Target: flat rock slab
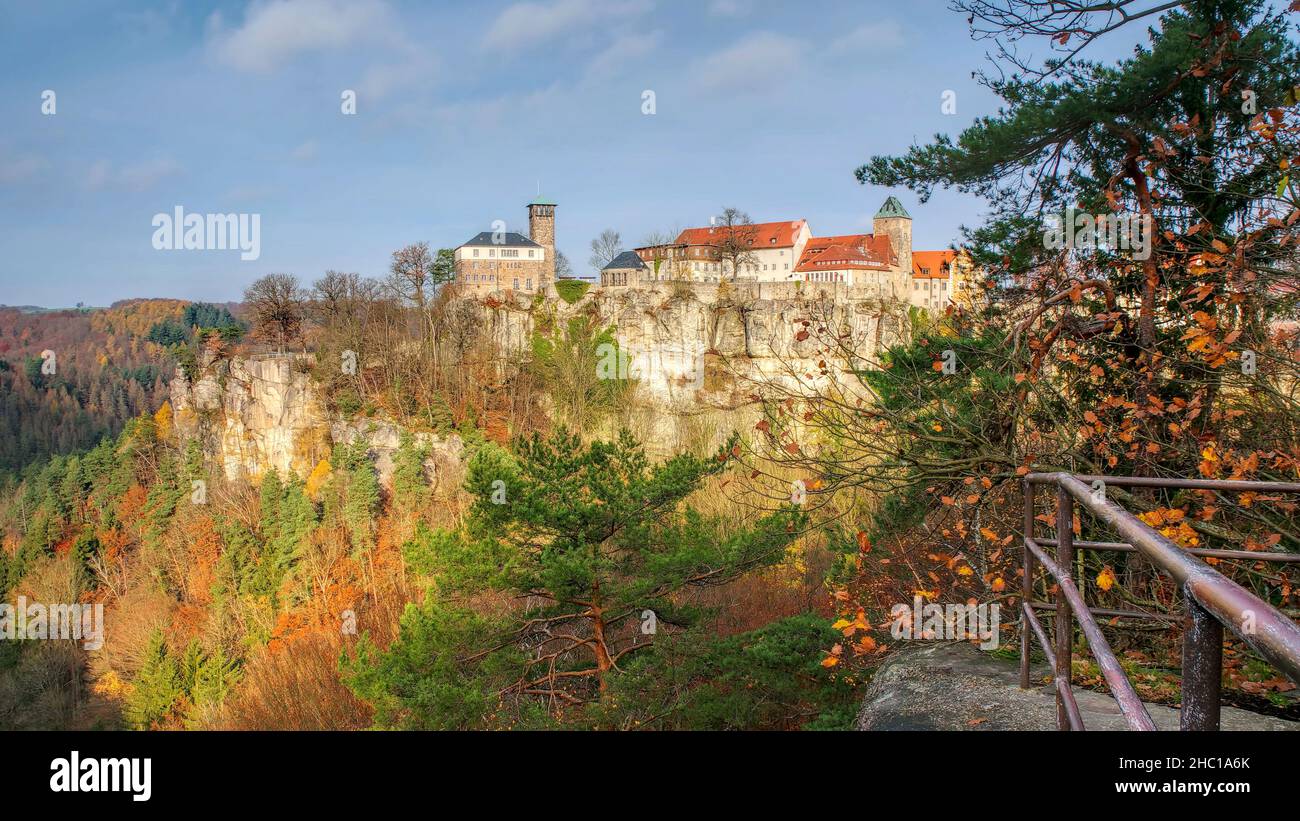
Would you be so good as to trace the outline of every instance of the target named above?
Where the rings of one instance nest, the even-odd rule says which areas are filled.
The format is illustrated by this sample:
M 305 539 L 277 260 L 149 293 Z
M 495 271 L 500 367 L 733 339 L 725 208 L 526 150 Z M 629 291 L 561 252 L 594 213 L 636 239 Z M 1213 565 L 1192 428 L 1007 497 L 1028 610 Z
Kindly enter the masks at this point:
M 867 690 L 856 724 L 859 730 L 1057 730 L 1055 690 L 1049 685 L 1020 690 L 1018 665 L 1013 661 L 995 657 L 966 642 L 917 643 L 900 651 L 877 672 Z M 1076 688 L 1075 693 L 1085 728 L 1089 730 L 1125 730 L 1129 729 L 1115 701 L 1107 694 Z M 1220 726 L 1225 730 L 1298 730 L 1300 724 L 1235 708 L 1223 706 Z M 1178 730 L 1180 710 L 1150 703 L 1146 707 L 1161 730 Z M 1035 665 L 1034 682 L 1041 682 L 1048 673 L 1046 666 Z

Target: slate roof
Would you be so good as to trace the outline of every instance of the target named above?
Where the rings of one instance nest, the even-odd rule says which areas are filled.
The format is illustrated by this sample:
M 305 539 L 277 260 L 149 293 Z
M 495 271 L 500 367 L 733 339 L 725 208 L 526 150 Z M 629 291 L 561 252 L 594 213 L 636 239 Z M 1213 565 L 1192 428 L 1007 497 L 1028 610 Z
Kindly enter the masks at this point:
M 885 218 L 898 217 L 911 219 L 911 217 L 897 198 L 891 195 L 885 201 L 875 216 L 877 218 Z
M 522 247 L 541 248 L 542 246 L 519 233 L 511 232 L 505 232 L 502 241 L 494 242 L 493 237 L 494 232 L 484 230 L 459 247 L 473 246 Z
M 633 269 L 643 269 L 647 268 L 644 262 L 635 251 L 624 251 L 611 260 L 602 270 Z

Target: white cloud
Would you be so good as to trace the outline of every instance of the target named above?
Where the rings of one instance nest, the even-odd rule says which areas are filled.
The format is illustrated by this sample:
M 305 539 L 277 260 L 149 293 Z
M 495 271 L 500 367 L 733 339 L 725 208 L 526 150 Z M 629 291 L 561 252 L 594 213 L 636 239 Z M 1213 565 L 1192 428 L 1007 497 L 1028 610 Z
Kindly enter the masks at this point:
M 846 54 L 860 54 L 874 52 L 895 50 L 904 44 L 904 38 L 901 26 L 896 21 L 885 21 L 865 24 L 834 40 L 829 47 L 830 52 L 837 55 Z
M 133 41 L 151 41 L 163 39 L 172 35 L 174 28 L 173 24 L 180 10 L 179 0 L 172 0 L 163 8 L 154 8 L 137 11 L 131 10 L 116 11 L 113 16 L 125 35 Z
M 44 170 L 48 164 L 43 158 L 35 155 L 24 155 L 10 158 L 0 157 L 0 184 L 13 184 L 28 178 Z
M 743 38 L 735 44 L 697 62 L 691 73 L 700 88 L 712 91 L 728 90 L 739 91 L 752 91 L 765 90 L 775 82 L 799 70 L 805 46 L 801 41 L 787 36 L 769 32 L 756 32 Z
M 710 14 L 716 16 L 732 17 L 741 16 L 750 10 L 750 3 L 745 0 L 712 0 L 709 5 L 708 9 Z
M 392 40 L 395 36 L 390 10 L 383 0 L 258 0 L 247 8 L 242 27 L 226 30 L 219 15 L 215 13 L 209 18 L 208 25 L 212 47 L 220 60 L 237 69 L 253 72 L 269 71 L 300 54 L 351 47 L 359 43 Z
M 634 16 L 648 11 L 652 5 L 650 0 L 552 0 L 552 2 L 520 2 L 506 8 L 495 20 L 484 38 L 484 45 L 491 48 L 506 47 L 525 47 L 539 44 L 562 34 L 605 20 Z
M 290 157 L 296 161 L 307 162 L 315 158 L 318 152 L 318 143 L 313 139 L 300 144 L 290 151 Z
M 164 179 L 179 174 L 183 169 L 179 164 L 168 158 L 160 158 L 142 163 L 117 169 L 107 160 L 100 160 L 93 164 L 87 173 L 85 180 L 86 187 L 93 190 L 112 188 L 119 188 L 135 191 L 142 191 L 151 188 Z
M 610 74 L 625 64 L 650 54 L 658 47 L 662 40 L 662 31 L 652 31 L 641 34 L 629 34 L 620 36 L 589 63 L 587 73 L 591 78 Z
M 372 100 L 386 97 L 394 91 L 434 80 L 437 76 L 437 60 L 427 52 L 412 48 L 402 48 L 405 55 L 400 60 L 371 66 L 365 70 L 357 90 L 363 99 Z

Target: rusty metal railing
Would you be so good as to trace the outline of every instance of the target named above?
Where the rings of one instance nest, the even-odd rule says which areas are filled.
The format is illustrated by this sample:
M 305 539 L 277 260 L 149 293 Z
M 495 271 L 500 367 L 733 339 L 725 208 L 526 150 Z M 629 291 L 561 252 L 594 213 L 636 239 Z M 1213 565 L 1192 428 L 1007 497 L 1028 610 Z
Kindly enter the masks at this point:
M 1022 582 L 1021 687 L 1029 689 L 1031 637 L 1039 641 L 1053 673 L 1060 729 L 1085 730 L 1070 682 L 1075 618 L 1130 729 L 1155 730 L 1156 726 L 1097 625 L 1095 615 L 1141 618 L 1171 618 L 1134 611 L 1090 609 L 1070 572 L 1077 550 L 1111 550 L 1138 553 L 1179 585 L 1185 600 L 1180 730 L 1219 730 L 1223 631 L 1225 625 L 1268 662 L 1300 685 L 1300 627 L 1284 614 L 1201 561 L 1200 557 L 1271 562 L 1300 562 L 1300 554 L 1237 550 L 1183 549 L 1107 498 L 1104 487 L 1207 490 L 1233 492 L 1300 493 L 1300 483 L 1173 479 L 1079 475 L 1064 473 L 1031 473 L 1024 480 L 1024 542 Z M 1034 533 L 1034 494 L 1037 484 L 1056 487 L 1056 539 L 1036 539 Z M 1122 542 L 1075 541 L 1072 521 L 1077 503 L 1128 541 Z M 1042 565 L 1058 586 L 1055 604 L 1033 601 L 1035 562 Z M 1036 612 L 1052 613 L 1054 640 L 1050 642 Z M 1043 549 L 1055 546 L 1055 558 Z

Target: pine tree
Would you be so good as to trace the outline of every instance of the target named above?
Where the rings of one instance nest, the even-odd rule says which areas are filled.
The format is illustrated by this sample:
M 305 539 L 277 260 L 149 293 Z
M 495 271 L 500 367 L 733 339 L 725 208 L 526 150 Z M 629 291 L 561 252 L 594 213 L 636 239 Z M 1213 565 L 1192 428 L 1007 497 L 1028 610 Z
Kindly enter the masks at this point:
M 412 434 L 404 431 L 401 436 L 399 447 L 394 457 L 393 488 L 393 497 L 394 507 L 400 514 L 405 515 L 417 510 L 424 498 L 427 487 L 424 462 L 428 452 L 428 447 L 418 444 Z
M 384 654 L 363 641 L 361 654 L 346 666 L 357 693 L 382 707 L 387 721 L 403 726 L 447 726 L 430 711 L 425 694 L 455 692 L 467 703 L 491 706 L 499 692 L 513 695 L 516 719 L 534 721 L 547 705 L 580 705 L 601 698 L 627 657 L 653 648 L 655 638 L 640 627 L 651 621 L 688 625 L 696 614 L 675 604 L 675 594 L 690 586 L 721 583 L 779 560 L 805 520 L 797 510 L 789 509 L 753 520 L 747 528 L 711 519 L 684 505 L 686 497 L 725 468 L 732 442 L 712 460 L 683 453 L 654 465 L 626 430 L 615 441 L 586 443 L 562 430 L 547 441 L 538 436 L 517 444 L 517 458 L 498 447 L 483 447 L 471 461 L 465 487 L 476 497 L 467 528 L 451 533 L 421 529 L 405 551 L 417 569 L 431 573 L 443 593 L 493 588 L 544 604 L 509 623 L 490 623 L 428 600 L 422 607 L 409 606 L 398 638 Z M 464 726 L 484 726 L 494 719 L 478 712 Z M 543 629 L 546 636 L 566 637 L 537 650 Z
M 174 705 L 184 694 L 179 667 L 176 660 L 169 655 L 161 630 L 155 630 L 151 635 L 146 649 L 145 660 L 134 682 L 132 691 L 128 698 L 122 715 L 133 728 L 143 730 L 153 728 L 164 720 Z

